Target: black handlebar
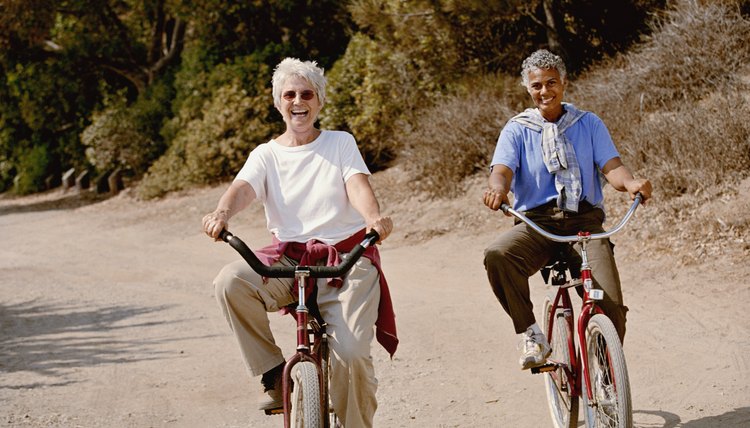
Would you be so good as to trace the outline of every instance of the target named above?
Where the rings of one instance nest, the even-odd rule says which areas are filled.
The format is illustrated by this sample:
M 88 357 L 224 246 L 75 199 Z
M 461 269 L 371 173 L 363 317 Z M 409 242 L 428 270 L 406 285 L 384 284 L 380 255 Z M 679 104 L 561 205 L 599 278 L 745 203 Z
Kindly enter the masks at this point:
M 339 265 L 335 266 L 275 266 L 269 267 L 262 263 L 252 251 L 241 239 L 224 229 L 220 232 L 219 237 L 235 249 L 251 267 L 255 271 L 261 276 L 269 278 L 294 278 L 297 271 L 302 270 L 309 272 L 309 276 L 313 278 L 332 278 L 344 276 L 353 266 L 356 263 L 367 248 L 375 243 L 379 240 L 379 234 L 373 230 L 366 234 L 362 242 L 353 248 Z

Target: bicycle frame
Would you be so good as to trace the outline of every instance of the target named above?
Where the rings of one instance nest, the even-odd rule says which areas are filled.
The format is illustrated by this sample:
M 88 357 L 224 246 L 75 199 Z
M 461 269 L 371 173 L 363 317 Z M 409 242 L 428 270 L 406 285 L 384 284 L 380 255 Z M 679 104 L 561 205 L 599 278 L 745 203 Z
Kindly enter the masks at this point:
M 297 329 L 297 343 L 296 352 L 286 361 L 283 372 L 283 384 L 282 388 L 283 400 L 284 426 L 289 427 L 291 423 L 291 405 L 290 401 L 292 378 L 291 374 L 294 366 L 298 363 L 304 361 L 309 361 L 316 365 L 319 380 L 320 394 L 323 398 L 325 389 L 323 383 L 328 380 L 323 379 L 321 366 L 322 362 L 319 355 L 311 352 L 308 327 L 309 317 L 309 310 L 306 305 L 305 291 L 306 289 L 306 279 L 310 276 L 310 272 L 308 268 L 298 266 L 295 269 L 295 281 L 298 287 L 298 304 L 295 309 Z M 323 404 L 321 399 L 322 408 L 321 412 L 327 411 L 327 403 Z M 315 341 L 322 340 L 316 336 Z
M 573 322 L 574 311 L 568 288 L 583 285 L 582 307 L 575 326 L 578 340 L 578 350 L 585 349 L 585 330 L 591 317 L 595 314 L 603 312 L 595 302 L 603 298 L 602 290 L 592 289 L 591 269 L 586 260 L 585 240 L 581 240 L 582 248 L 581 255 L 584 262 L 581 268 L 581 278 L 559 287 L 552 305 L 552 310 L 548 316 L 548 326 L 547 337 L 551 337 L 555 322 L 555 313 L 558 308 L 563 310 L 564 317 L 571 337 L 576 337 L 572 334 L 574 329 Z M 588 368 L 588 353 L 576 351 L 572 339 L 568 344 L 568 355 L 575 355 L 577 361 L 580 357 L 581 364 L 574 364 L 574 373 L 566 367 L 563 367 L 572 381 L 571 387 L 574 395 L 581 395 L 581 380 L 586 383 L 588 399 L 592 399 L 592 391 Z M 585 375 L 581 379 L 581 371 Z
M 617 225 L 610 230 L 600 233 L 580 232 L 576 235 L 566 236 L 555 235 L 546 231 L 524 215 L 505 204 L 501 204 L 501 209 L 507 214 L 511 214 L 526 224 L 539 234 L 552 241 L 563 243 L 578 243 L 581 248 L 581 255 L 582 263 L 580 269 L 581 277 L 577 280 L 571 280 L 560 286 L 556 293 L 547 321 L 548 331 L 545 332 L 548 338 L 552 336 L 557 308 L 562 310 L 570 336 L 574 338 L 573 308 L 568 289 L 572 287 L 583 285 L 582 307 L 575 326 L 578 338 L 578 346 L 575 350 L 574 339 L 569 341 L 568 354 L 575 357 L 571 362 L 572 370 L 567 367 L 562 367 L 571 383 L 572 394 L 580 397 L 582 385 L 581 381 L 585 382 L 588 400 L 593 400 L 593 391 L 589 374 L 589 364 L 587 352 L 580 352 L 586 349 L 585 334 L 588 323 L 593 315 L 605 313 L 595 302 L 604 298 L 604 290 L 594 289 L 591 271 L 587 255 L 587 245 L 591 240 L 605 239 L 619 232 L 628 222 L 643 199 L 641 194 L 637 193 L 633 203 L 626 214 Z M 583 380 L 580 376 L 583 371 Z

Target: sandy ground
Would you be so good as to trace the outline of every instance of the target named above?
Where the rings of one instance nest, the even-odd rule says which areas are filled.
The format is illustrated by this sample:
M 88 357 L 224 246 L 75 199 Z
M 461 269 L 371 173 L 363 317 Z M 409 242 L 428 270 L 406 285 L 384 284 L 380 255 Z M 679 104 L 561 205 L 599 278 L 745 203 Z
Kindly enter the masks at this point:
M 254 409 L 259 380 L 248 378 L 232 336 L 214 301 L 210 282 L 223 264 L 238 257 L 227 244 L 211 242 L 199 232 L 199 218 L 213 208 L 224 186 L 196 191 L 154 202 L 139 202 L 125 194 L 101 201 L 56 191 L 27 198 L 0 197 L 0 426 L 48 427 L 279 427 L 283 419 L 265 416 Z M 385 207 L 399 228 L 381 249 L 396 308 L 401 345 L 393 360 L 375 343 L 373 351 L 379 382 L 376 427 L 531 427 L 551 426 L 541 377 L 518 370 L 517 336 L 488 287 L 481 260 L 484 246 L 511 221 L 480 206 L 477 188 L 454 201 L 407 201 Z M 638 427 L 750 427 L 750 320 L 747 313 L 750 268 L 742 256 L 708 258 L 697 264 L 678 264 L 679 248 L 644 253 L 641 240 L 659 238 L 635 232 L 615 238 L 629 317 L 626 353 L 632 386 L 634 417 Z M 253 207 L 232 222 L 232 230 L 252 246 L 265 245 L 269 240 L 260 209 Z M 279 344 L 290 350 L 294 340 L 291 318 L 270 314 Z M 646 230 L 651 206 L 637 212 L 631 231 Z M 533 294 L 538 303 L 547 291 L 538 276 L 533 277 Z

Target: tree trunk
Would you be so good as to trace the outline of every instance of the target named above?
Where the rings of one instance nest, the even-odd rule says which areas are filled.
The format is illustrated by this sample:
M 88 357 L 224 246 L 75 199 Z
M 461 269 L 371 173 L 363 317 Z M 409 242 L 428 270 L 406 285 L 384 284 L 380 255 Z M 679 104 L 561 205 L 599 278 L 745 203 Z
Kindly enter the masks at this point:
M 561 56 L 567 65 L 570 60 L 570 58 L 562 40 L 561 33 L 562 20 L 559 16 L 559 5 L 556 4 L 556 0 L 542 0 L 542 3 L 545 16 L 546 31 L 549 50 Z

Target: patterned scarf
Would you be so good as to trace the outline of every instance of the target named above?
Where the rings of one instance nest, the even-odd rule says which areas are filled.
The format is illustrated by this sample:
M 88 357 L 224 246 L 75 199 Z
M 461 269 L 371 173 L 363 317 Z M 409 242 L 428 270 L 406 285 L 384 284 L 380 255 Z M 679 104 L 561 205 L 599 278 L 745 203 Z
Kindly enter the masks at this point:
M 565 131 L 588 112 L 576 109 L 572 104 L 563 103 L 564 113 L 557 123 L 547 122 L 537 108 L 530 108 L 510 119 L 536 132 L 542 132 L 542 146 L 544 163 L 549 173 L 555 175 L 555 187 L 558 193 L 557 206 L 561 209 L 573 212 L 578 212 L 578 206 L 582 191 L 581 179 L 579 165 L 572 145 L 565 135 Z

